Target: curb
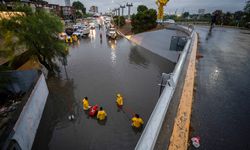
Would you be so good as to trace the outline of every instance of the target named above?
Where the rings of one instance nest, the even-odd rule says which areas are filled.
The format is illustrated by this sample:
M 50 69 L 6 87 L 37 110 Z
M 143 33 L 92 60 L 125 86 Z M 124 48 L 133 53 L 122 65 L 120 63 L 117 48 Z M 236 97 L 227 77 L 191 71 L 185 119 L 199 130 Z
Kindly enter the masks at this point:
M 168 148 L 168 150 L 186 150 L 188 147 L 189 130 L 190 126 L 191 112 L 192 110 L 193 92 L 194 87 L 195 71 L 196 56 L 198 40 L 197 33 L 195 33 L 194 36 L 194 40 L 191 46 L 192 46 L 189 63 L 188 66 L 184 84 L 179 106 L 177 111 L 177 115 L 175 119 L 173 130 L 170 140 L 170 144 Z

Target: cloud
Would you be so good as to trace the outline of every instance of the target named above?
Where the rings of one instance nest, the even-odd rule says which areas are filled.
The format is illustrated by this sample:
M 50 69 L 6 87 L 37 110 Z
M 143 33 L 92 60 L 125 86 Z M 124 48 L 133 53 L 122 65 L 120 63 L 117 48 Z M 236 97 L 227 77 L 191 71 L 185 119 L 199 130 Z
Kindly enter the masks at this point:
M 224 11 L 229 11 L 233 12 L 234 11 L 241 10 L 244 8 L 246 0 L 170 0 L 166 7 L 165 8 L 165 12 L 174 12 L 177 10 L 179 13 L 183 11 L 188 11 L 192 13 L 197 13 L 198 9 L 202 9 L 201 8 L 206 10 L 206 12 L 210 12 L 213 11 L 217 9 L 221 9 Z M 131 3 L 131 1 L 134 5 L 132 8 L 132 13 L 136 12 L 136 10 L 137 6 L 142 4 L 147 6 L 147 7 L 156 9 L 156 7 L 155 0 L 78 0 L 80 1 L 86 6 L 88 11 L 90 6 L 94 5 L 98 6 L 99 10 L 99 11 L 104 12 L 108 10 L 109 8 L 113 9 L 119 7 L 119 4 L 126 4 L 127 2 Z M 58 4 L 63 5 L 65 4 L 64 0 L 48 0 L 49 3 L 54 3 Z M 125 12 L 127 12 L 127 9 L 125 9 Z M 71 0 L 71 4 L 73 1 Z

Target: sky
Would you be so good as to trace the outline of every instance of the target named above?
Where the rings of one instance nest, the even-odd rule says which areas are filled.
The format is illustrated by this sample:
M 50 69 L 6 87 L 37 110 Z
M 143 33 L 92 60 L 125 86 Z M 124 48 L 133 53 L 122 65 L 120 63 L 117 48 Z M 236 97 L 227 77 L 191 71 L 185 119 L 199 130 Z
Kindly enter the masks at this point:
M 228 11 L 233 12 L 244 9 L 245 4 L 246 0 L 170 0 L 165 8 L 165 12 L 169 14 L 169 13 L 172 14 L 176 12 L 180 14 L 180 13 L 188 11 L 188 12 L 193 13 L 197 13 L 199 8 L 200 9 L 205 9 L 205 13 L 214 11 L 215 10 L 220 9 L 224 11 L 224 12 Z M 78 0 L 83 3 L 87 9 L 88 11 L 90 6 L 95 5 L 99 8 L 99 12 L 104 12 L 108 11 L 109 7 L 111 9 L 118 8 L 120 4 L 125 5 L 128 1 L 129 3 L 133 2 L 132 13 L 136 13 L 136 10 L 137 6 L 142 4 L 147 6 L 148 8 L 152 8 L 156 9 L 156 7 L 155 0 Z M 46 0 L 50 3 L 62 5 L 66 5 L 64 0 Z M 125 14 L 127 13 L 127 9 L 125 9 Z M 71 5 L 73 2 L 73 0 L 71 0 Z

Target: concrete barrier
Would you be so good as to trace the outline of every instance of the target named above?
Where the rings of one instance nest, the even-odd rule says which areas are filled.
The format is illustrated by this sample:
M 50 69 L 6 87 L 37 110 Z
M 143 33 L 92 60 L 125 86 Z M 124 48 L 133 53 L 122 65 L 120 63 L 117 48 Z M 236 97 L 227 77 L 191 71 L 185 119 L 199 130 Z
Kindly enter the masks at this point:
M 137 150 L 153 150 L 160 131 L 161 129 L 162 124 L 165 118 L 165 116 L 172 98 L 182 70 L 186 59 L 187 53 L 189 52 L 192 39 L 194 34 L 193 27 L 186 27 L 174 24 L 174 25 L 169 26 L 169 28 L 182 31 L 188 34 L 190 37 L 187 42 L 182 53 L 178 62 L 175 67 L 175 68 L 168 81 L 168 83 L 164 89 L 152 113 L 144 130 L 135 148 Z
M 46 102 L 49 91 L 48 90 L 44 75 L 42 74 L 41 74 L 30 95 L 25 105 L 24 106 L 18 119 L 16 122 L 12 132 L 9 137 L 4 149 L 14 149 L 31 150 L 36 133 L 36 132 L 40 122 Z

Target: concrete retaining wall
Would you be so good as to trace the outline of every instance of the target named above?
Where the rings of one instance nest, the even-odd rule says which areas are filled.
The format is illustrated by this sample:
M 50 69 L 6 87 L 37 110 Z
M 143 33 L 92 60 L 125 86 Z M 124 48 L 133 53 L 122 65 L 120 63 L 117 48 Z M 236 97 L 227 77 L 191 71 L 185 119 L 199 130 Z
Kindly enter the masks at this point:
M 23 150 L 29 150 L 33 147 L 32 146 L 36 133 L 37 129 L 39 125 L 40 121 L 46 102 L 49 91 L 48 90 L 44 75 L 42 74 L 41 74 L 34 88 L 31 93 L 29 98 L 24 107 L 19 117 L 9 138 L 8 143 L 5 147 L 7 149 L 11 147 L 20 148 Z M 12 145 L 14 140 L 14 146 Z

